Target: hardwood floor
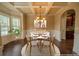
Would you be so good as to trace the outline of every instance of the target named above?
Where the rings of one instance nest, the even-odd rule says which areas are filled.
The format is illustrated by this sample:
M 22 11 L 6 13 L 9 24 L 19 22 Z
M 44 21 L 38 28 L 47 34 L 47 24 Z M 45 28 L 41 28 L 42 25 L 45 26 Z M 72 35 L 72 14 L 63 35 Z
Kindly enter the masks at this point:
M 74 43 L 73 39 L 66 39 L 68 40 L 63 40 L 60 42 L 59 43 L 56 39 L 55 42 L 55 44 L 59 47 L 61 55 L 66 55 L 64 56 L 68 55 L 72 55 L 70 56 L 74 55 L 78 55 L 74 52 L 73 51 L 73 43 Z
M 21 56 L 21 51 L 22 47 L 26 42 L 26 40 L 22 39 L 24 40 L 19 40 L 11 42 L 4 46 L 3 55 L 4 56 Z M 64 56 L 71 55 L 75 55 L 77 54 L 73 53 L 72 49 L 73 51 L 73 40 L 63 40 L 60 42 L 59 43 L 56 39 L 55 41 L 55 44 L 59 47 L 61 55 L 66 55 Z
M 19 40 L 11 42 L 4 46 L 3 55 L 6 56 L 21 56 L 21 50 L 23 46 L 26 42 L 25 40 Z

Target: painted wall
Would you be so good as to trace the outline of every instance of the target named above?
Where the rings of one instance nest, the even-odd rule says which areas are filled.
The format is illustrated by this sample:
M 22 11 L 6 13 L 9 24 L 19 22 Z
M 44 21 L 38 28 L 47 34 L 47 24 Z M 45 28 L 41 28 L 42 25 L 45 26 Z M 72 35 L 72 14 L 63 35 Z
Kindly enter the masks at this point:
M 54 30 L 54 15 L 53 14 L 49 14 L 46 16 L 47 24 L 47 29 L 50 30 Z
M 26 27 L 27 27 L 26 30 L 30 29 L 34 29 L 34 20 L 36 19 L 35 15 L 31 14 L 28 14 L 27 16 Z
M 61 39 L 65 40 L 66 38 L 66 24 L 67 14 L 65 12 L 61 17 L 61 22 L 60 23 L 61 25 L 60 26 L 61 38 Z
M 76 21 L 75 21 L 75 34 L 74 34 L 75 38 L 74 38 L 74 48 L 73 48 L 73 51 L 75 51 L 79 55 L 79 7 L 78 6 L 76 11 L 76 17 L 75 17 L 76 18 Z M 78 5 L 79 6 L 79 5 Z

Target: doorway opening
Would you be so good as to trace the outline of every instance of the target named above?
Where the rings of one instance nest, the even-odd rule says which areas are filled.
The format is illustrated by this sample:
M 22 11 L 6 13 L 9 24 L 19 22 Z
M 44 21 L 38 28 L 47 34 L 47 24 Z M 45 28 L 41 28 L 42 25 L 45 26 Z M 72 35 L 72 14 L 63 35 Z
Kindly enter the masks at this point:
M 66 40 L 73 40 L 74 38 L 74 34 L 75 22 L 75 11 L 73 10 L 69 10 L 67 11 L 66 22 Z
M 66 11 L 62 14 L 61 19 L 61 30 L 60 28 L 61 32 L 61 45 L 60 43 L 61 47 L 60 45 L 61 51 L 61 53 L 64 54 L 64 53 L 71 54 L 73 53 L 73 50 L 74 38 L 75 24 L 75 10 L 71 9 Z M 63 48 L 62 49 L 62 47 L 63 47 Z M 62 51 L 63 51 L 63 52 L 62 53 Z

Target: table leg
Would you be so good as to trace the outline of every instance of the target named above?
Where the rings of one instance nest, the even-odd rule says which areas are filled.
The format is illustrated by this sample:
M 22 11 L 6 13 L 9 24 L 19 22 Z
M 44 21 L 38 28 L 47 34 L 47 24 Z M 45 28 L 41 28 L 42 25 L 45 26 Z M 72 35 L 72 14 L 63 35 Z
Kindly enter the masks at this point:
M 51 42 L 49 42 L 49 51 L 51 57 Z
M 40 50 L 40 53 L 43 46 L 42 40 L 38 40 L 37 45 Z

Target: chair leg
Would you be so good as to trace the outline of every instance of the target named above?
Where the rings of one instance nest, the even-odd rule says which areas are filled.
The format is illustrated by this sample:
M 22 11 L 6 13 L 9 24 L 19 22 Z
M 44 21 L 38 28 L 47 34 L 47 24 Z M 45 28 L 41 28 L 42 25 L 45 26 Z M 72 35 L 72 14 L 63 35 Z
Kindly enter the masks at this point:
M 29 44 L 27 43 L 26 49 L 27 49 Z
M 37 47 L 40 48 L 39 45 L 39 40 L 37 43 Z
M 30 43 L 30 57 L 31 55 L 31 48 L 32 46 L 30 41 Z
M 50 57 L 51 55 L 51 43 L 50 41 L 49 49 Z
M 40 53 L 42 48 L 42 43 L 40 39 L 39 45 Z
M 54 52 L 55 54 L 55 50 L 53 42 L 52 44 Z

